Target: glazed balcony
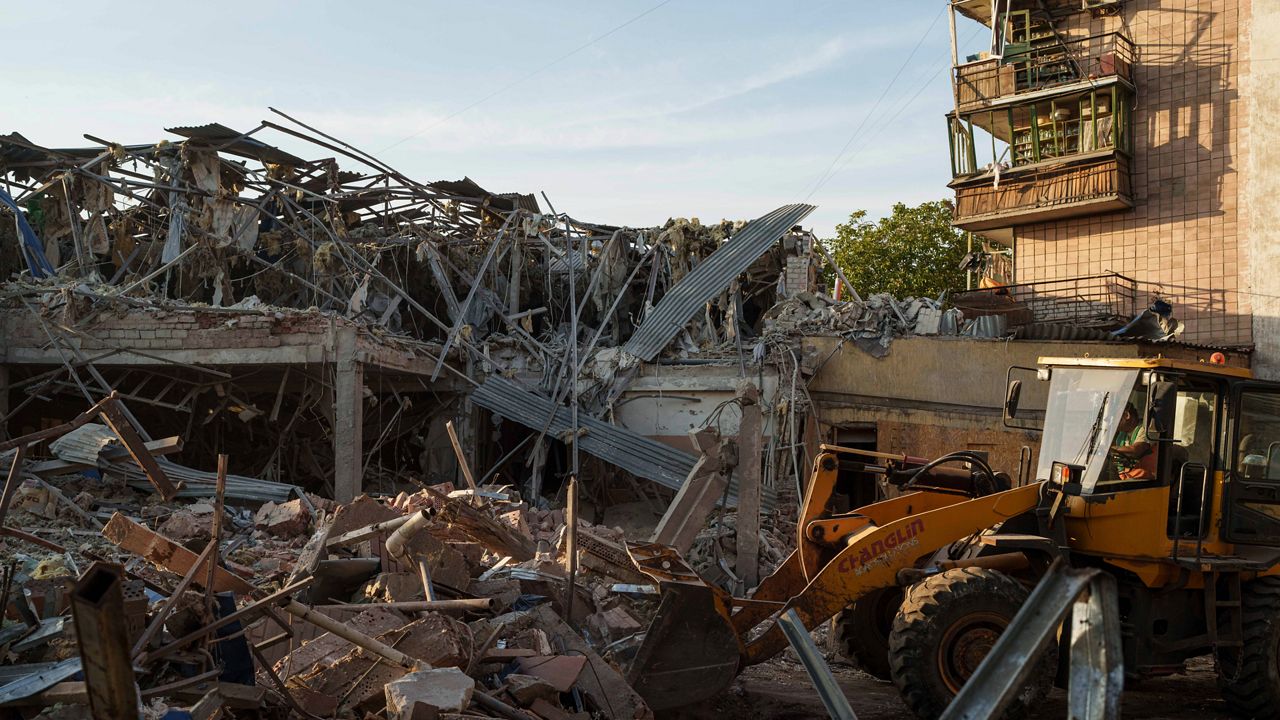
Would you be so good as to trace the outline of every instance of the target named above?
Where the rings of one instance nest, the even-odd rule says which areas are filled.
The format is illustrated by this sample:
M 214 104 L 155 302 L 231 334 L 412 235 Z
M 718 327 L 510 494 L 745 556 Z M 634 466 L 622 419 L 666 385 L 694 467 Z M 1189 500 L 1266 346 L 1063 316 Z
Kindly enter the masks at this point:
M 1070 90 L 1075 85 L 1092 85 L 1101 80 L 1118 79 L 1132 86 L 1132 69 L 1136 52 L 1132 42 L 1124 33 L 1114 32 L 1061 42 L 1055 37 L 1028 37 L 1026 42 L 1006 43 L 1003 47 L 1003 57 L 982 59 L 953 67 L 953 85 L 956 105 L 961 113 L 990 107 L 1000 101 L 1018 101 L 1023 96 L 1042 96 Z

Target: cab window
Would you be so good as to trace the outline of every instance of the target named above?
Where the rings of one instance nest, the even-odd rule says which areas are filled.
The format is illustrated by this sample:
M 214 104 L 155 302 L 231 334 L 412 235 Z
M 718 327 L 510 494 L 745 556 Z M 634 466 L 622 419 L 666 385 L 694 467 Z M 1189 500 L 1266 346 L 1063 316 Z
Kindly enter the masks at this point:
M 1186 463 L 1194 463 L 1210 469 L 1214 464 L 1214 444 L 1216 429 L 1218 394 L 1212 387 L 1198 387 L 1180 384 L 1177 392 L 1172 449 L 1174 454 L 1173 479 L 1177 479 L 1180 466 Z
M 1233 413 L 1234 428 L 1231 437 L 1229 464 L 1232 471 L 1228 491 L 1226 538 L 1234 543 L 1272 545 L 1280 544 L 1280 392 L 1274 386 L 1249 383 L 1239 391 Z
M 1272 393 L 1245 393 L 1241 396 L 1235 465 L 1236 476 L 1248 482 L 1259 482 L 1280 484 L 1280 395 Z

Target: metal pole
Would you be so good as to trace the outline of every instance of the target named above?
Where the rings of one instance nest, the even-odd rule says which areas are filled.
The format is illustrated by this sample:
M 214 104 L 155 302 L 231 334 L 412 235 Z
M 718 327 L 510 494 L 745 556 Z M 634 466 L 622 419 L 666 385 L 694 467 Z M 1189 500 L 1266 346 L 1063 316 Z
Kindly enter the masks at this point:
M 229 459 L 228 455 L 219 453 L 217 461 L 217 468 L 215 484 L 215 509 L 211 530 L 212 536 L 211 543 L 214 549 L 208 562 L 208 569 L 205 584 L 205 607 L 209 617 L 213 616 L 215 604 L 215 596 L 214 585 L 215 573 L 220 563 L 219 550 L 218 550 L 225 509 L 225 491 Z
M 848 700 L 840 689 L 828 665 L 794 609 L 790 609 L 778 617 L 778 624 L 792 646 L 813 683 L 830 717 L 836 720 L 856 720 L 856 716 Z
M 571 371 L 569 391 L 571 396 L 571 433 L 570 437 L 571 471 L 568 486 L 566 520 L 568 524 L 566 537 L 567 581 L 565 606 L 566 610 L 566 620 L 572 627 L 577 565 L 577 529 L 579 457 L 577 442 L 579 429 L 579 400 L 577 382 L 579 370 L 578 359 L 578 310 L 576 296 L 576 278 L 573 262 L 574 251 L 567 219 L 565 225 L 569 279 L 570 307 L 571 313 L 570 324 L 569 367 Z
M 973 290 L 973 272 L 971 266 L 966 269 L 966 290 Z M 971 255 L 973 251 L 973 232 L 966 232 L 967 244 L 966 252 Z

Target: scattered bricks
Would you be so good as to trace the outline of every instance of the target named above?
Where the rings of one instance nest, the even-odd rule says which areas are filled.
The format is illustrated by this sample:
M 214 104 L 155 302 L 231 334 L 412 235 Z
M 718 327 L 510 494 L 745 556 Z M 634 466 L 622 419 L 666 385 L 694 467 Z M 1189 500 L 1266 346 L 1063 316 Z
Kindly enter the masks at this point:
M 400 517 L 403 513 L 398 513 L 377 500 L 366 495 L 362 495 L 351 502 L 339 507 L 334 517 L 329 533 L 330 537 L 338 537 L 346 533 L 380 522 Z
M 160 533 L 165 536 L 184 543 L 191 540 L 208 540 L 211 535 L 211 519 L 197 517 L 194 513 L 184 510 L 177 510 L 157 528 Z
M 531 675 L 544 681 L 560 692 L 569 692 L 581 676 L 587 660 L 583 655 L 554 655 L 550 656 L 534 656 L 517 658 L 516 663 L 521 673 Z
M 311 673 L 317 667 L 330 665 L 350 652 L 351 646 L 348 641 L 329 633 L 324 633 L 294 650 L 276 663 L 273 669 L 284 678 Z M 370 608 L 343 623 L 352 629 L 369 636 L 378 636 L 405 625 L 406 618 L 402 613 L 386 608 Z
M 471 570 L 472 575 L 476 576 L 488 569 L 485 564 L 485 550 L 483 546 L 477 543 L 471 542 L 455 542 L 451 541 L 446 544 L 463 555 L 462 556 Z
M 460 590 L 467 590 L 470 583 L 472 574 L 469 565 L 463 555 L 449 544 L 434 537 L 428 532 L 421 532 L 408 540 L 406 550 L 411 558 L 420 558 L 426 560 L 432 581 Z
M 499 519 L 517 532 L 530 537 L 532 534 L 526 520 L 524 510 L 514 510 L 499 515 Z
M 310 512 L 300 499 L 295 499 L 281 504 L 268 502 L 262 506 L 254 516 L 254 523 L 255 527 L 278 537 L 293 537 L 307 533 L 311 520 Z
M 478 597 L 487 597 L 492 599 L 495 604 L 495 612 L 502 612 L 515 603 L 521 594 L 521 586 L 520 581 L 514 578 L 506 577 L 483 580 L 475 580 L 471 582 L 468 592 Z
M 591 667 L 576 680 L 577 686 L 601 707 L 613 707 L 615 717 L 640 719 L 654 717 L 645 702 L 631 687 L 624 677 L 611 665 L 593 651 L 578 633 L 569 626 L 550 608 L 544 605 L 521 615 L 513 617 L 507 628 L 511 634 L 532 627 L 541 629 L 560 647 L 574 655 L 561 656 L 563 660 L 584 659 Z M 521 671 L 526 674 L 535 674 L 531 662 L 530 667 L 522 667 Z
M 381 707 L 384 686 L 406 674 L 406 669 L 382 661 L 379 657 L 360 649 L 356 649 L 330 665 L 317 667 L 311 674 L 294 678 L 314 691 L 342 697 L 338 714 L 362 710 L 376 713 Z M 403 627 L 383 633 L 376 639 L 430 666 L 462 668 L 468 665 L 473 650 L 467 626 L 437 614 L 430 614 Z
M 610 643 L 632 635 L 641 631 L 644 627 L 623 608 L 619 606 L 601 612 L 597 612 L 588 619 L 588 626 L 598 636 Z
M 461 712 L 470 704 L 475 687 L 475 681 L 457 668 L 435 668 L 413 672 L 384 686 L 388 720 L 433 720 L 445 712 Z
M 559 691 L 545 680 L 534 676 L 514 673 L 506 677 L 504 690 L 521 706 L 528 707 L 539 699 L 551 702 L 558 700 Z

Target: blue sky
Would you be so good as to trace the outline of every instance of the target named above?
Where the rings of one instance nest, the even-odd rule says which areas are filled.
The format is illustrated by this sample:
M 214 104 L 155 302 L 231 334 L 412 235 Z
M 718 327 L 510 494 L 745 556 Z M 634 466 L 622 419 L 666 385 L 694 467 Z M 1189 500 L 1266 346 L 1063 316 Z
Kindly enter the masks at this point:
M 880 216 L 896 201 L 914 203 L 947 196 L 948 165 L 944 113 L 949 107 L 949 39 L 943 0 L 773 2 L 672 0 L 568 58 L 558 58 L 658 5 L 660 0 L 453 3 L 329 2 L 108 3 L 65 0 L 55 3 L 14 3 L 4 9 L 7 51 L 16 61 L 0 79 L 6 101 L 2 131 L 18 130 L 38 144 L 85 145 L 82 132 L 125 143 L 158 141 L 163 127 L 218 122 L 243 131 L 270 117 L 270 105 L 365 149 L 419 180 L 471 178 L 493 191 L 546 192 L 558 210 L 585 220 L 636 226 L 658 225 L 669 217 L 752 218 L 784 203 L 806 200 L 820 206 L 808 222 L 823 235 L 859 207 Z M 259 137 L 309 158 L 324 152 L 267 130 Z M 962 20 L 961 38 L 977 36 L 979 26 Z M 919 42 L 920 47 L 895 82 L 888 83 Z M 861 123 L 861 130 L 840 160 L 836 157 Z

